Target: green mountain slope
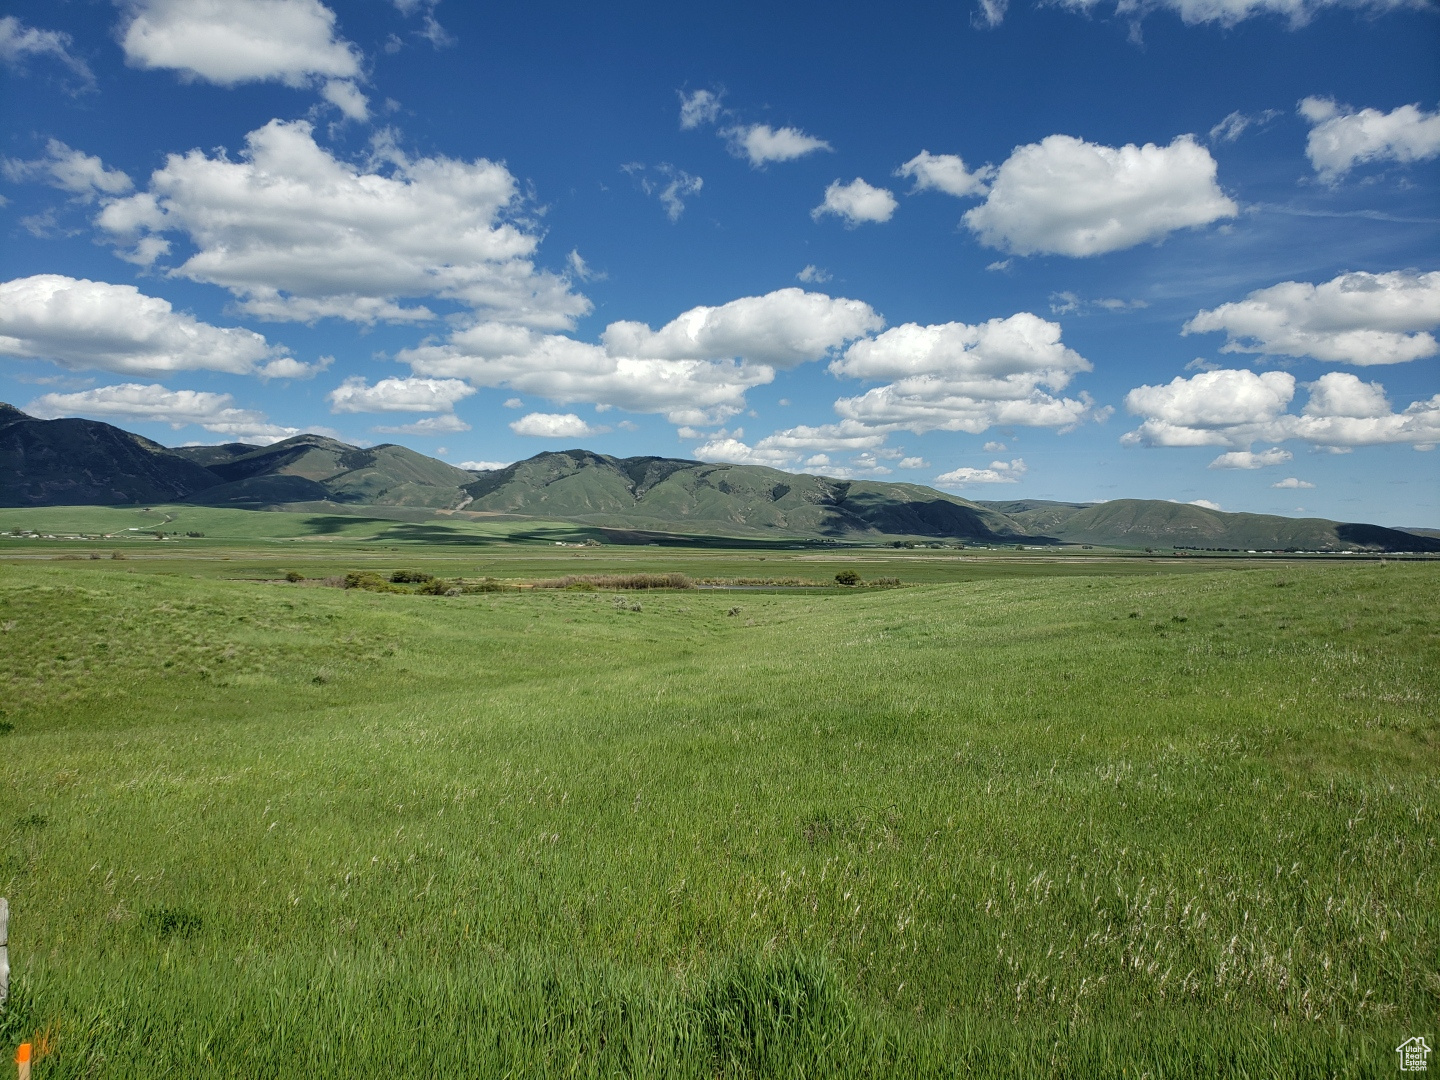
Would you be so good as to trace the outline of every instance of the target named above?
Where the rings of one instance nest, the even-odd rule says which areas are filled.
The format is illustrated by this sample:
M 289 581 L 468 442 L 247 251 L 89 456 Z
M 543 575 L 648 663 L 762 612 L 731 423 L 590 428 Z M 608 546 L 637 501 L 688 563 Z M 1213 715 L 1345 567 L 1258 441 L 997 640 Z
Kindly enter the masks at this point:
M 618 527 L 712 528 L 739 534 L 774 532 L 825 537 L 898 535 L 980 540 L 1027 539 L 1027 531 L 1003 514 L 951 495 L 915 485 L 854 481 L 787 473 L 768 468 L 649 457 L 619 459 L 582 450 L 541 454 L 498 471 L 487 473 L 465 486 L 473 501 L 467 510 L 556 517 Z
M 190 500 L 210 505 L 269 505 L 292 502 L 329 501 L 344 503 L 449 508 L 465 500 L 460 486 L 474 479 L 474 474 L 391 443 L 364 449 L 318 435 L 300 435 L 259 449 L 236 444 L 220 448 L 206 448 L 206 464 L 222 483 L 194 494 Z
M 1096 505 L 1089 503 L 1074 503 L 1044 500 L 1015 500 L 1011 501 L 982 501 L 977 504 L 1005 514 L 1031 532 L 1058 536 L 1066 521 L 1079 512 Z
M 1372 525 L 1335 522 L 1318 518 L 1292 518 L 1244 513 L 1226 513 L 1192 505 L 1153 500 L 1121 499 L 1098 504 L 1030 503 L 992 503 L 986 505 L 1005 509 L 1027 527 L 1041 530 L 1066 542 L 1131 547 L 1159 546 L 1194 549 L 1324 551 L 1355 550 L 1425 551 L 1437 549 L 1429 538 Z
M 1107 547 L 1330 551 L 1440 551 L 1440 538 L 1361 524 L 1219 512 L 1187 504 L 1125 499 L 1096 504 L 1035 500 L 977 502 L 918 485 L 786 473 L 772 468 L 653 457 L 617 458 L 580 449 L 543 453 L 500 470 L 475 474 L 392 443 L 363 449 L 311 433 L 263 447 L 242 443 L 171 449 L 107 424 L 81 419 L 39 420 L 0 403 L 0 506 L 107 505 L 184 501 L 208 506 L 253 509 L 383 506 L 548 518 L 640 532 L 742 537 L 762 536 L 873 540 L 895 537 L 987 543 L 1084 544 Z
M 119 504 L 173 501 L 216 482 L 214 476 L 204 467 L 145 438 L 105 423 L 80 419 L 38 420 L 8 405 L 0 404 L 0 505 L 11 507 L 57 505 Z

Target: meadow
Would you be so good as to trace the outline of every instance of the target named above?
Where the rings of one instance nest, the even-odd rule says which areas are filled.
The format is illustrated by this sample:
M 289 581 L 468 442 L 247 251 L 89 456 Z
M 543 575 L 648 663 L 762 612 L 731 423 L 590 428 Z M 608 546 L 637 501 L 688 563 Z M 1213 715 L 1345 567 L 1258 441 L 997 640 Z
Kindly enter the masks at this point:
M 1440 1001 L 1439 567 L 1434 563 L 1031 557 L 1026 553 L 620 549 L 574 551 L 505 537 L 442 546 L 359 531 L 220 539 L 213 518 L 205 539 L 94 547 L 25 541 L 0 545 L 0 893 L 11 900 L 12 997 L 0 1020 L 0 1053 L 34 1041 L 39 1078 L 169 1076 L 1012 1076 L 1389 1076 L 1401 1040 L 1434 1032 Z M 695 576 L 899 575 L 905 587 L 781 592 L 532 590 L 457 596 L 385 594 L 282 579 L 413 566 L 450 575 L 681 572 Z

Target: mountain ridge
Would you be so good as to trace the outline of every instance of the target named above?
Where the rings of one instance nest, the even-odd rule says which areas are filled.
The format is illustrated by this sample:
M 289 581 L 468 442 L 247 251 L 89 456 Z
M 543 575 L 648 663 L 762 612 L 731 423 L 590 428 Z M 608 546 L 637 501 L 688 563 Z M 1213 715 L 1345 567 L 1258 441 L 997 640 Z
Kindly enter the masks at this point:
M 180 501 L 255 510 L 305 506 L 385 506 L 556 519 L 639 533 L 690 533 L 739 537 L 790 536 L 846 541 L 919 540 L 1045 546 L 1068 544 L 1208 550 L 1403 551 L 1440 552 L 1440 538 L 1367 524 L 1215 511 L 1189 504 L 1129 499 L 1092 503 L 1031 499 L 980 501 L 914 484 L 791 473 L 763 466 L 714 463 L 649 455 L 619 458 L 580 448 L 540 453 L 497 470 L 465 470 L 393 443 L 361 448 L 322 435 L 302 434 L 265 446 L 241 443 L 171 448 L 103 422 L 76 418 L 41 420 L 0 402 L 0 506 L 117 505 Z

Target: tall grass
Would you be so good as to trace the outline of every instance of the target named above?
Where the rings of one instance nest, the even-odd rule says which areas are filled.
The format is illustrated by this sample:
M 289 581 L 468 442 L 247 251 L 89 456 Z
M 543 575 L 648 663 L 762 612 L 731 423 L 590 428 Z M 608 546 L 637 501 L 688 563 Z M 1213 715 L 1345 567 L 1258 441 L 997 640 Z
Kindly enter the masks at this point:
M 1273 571 L 1158 577 L 1025 579 L 888 590 L 747 595 L 733 619 L 734 594 L 655 591 L 639 611 L 565 589 L 432 597 L 143 575 L 107 562 L 0 569 L 0 792 L 0 892 L 11 899 L 12 1004 L 0 1020 L 0 1051 L 45 1036 L 40 1076 L 574 1075 L 579 1076 L 1389 1076 L 1395 1044 L 1431 1030 L 1440 1005 L 1440 859 L 1436 843 L 1440 580 L 1429 566 L 1316 567 Z

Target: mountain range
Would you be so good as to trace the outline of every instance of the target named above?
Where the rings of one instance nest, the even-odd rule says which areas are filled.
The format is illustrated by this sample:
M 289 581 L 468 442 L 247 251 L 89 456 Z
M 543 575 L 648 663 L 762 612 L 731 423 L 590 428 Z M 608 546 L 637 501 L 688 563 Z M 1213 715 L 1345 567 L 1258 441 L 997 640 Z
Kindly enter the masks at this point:
M 722 464 L 648 456 L 621 459 L 580 449 L 542 453 L 495 471 L 471 472 L 391 443 L 362 449 L 320 435 L 304 434 L 265 447 L 242 443 L 169 448 L 109 424 L 77 418 L 42 420 L 0 403 L 0 506 L 123 505 L 181 502 L 262 510 L 378 506 L 410 507 L 465 516 L 492 515 L 557 519 L 612 529 L 743 537 L 766 536 L 853 540 L 941 540 L 980 543 L 1185 548 L 1199 550 L 1440 551 L 1440 538 L 1367 524 L 1220 512 L 1189 504 L 1128 499 L 1089 504 L 1038 500 L 974 501 L 919 485 L 789 473 L 762 466 Z

